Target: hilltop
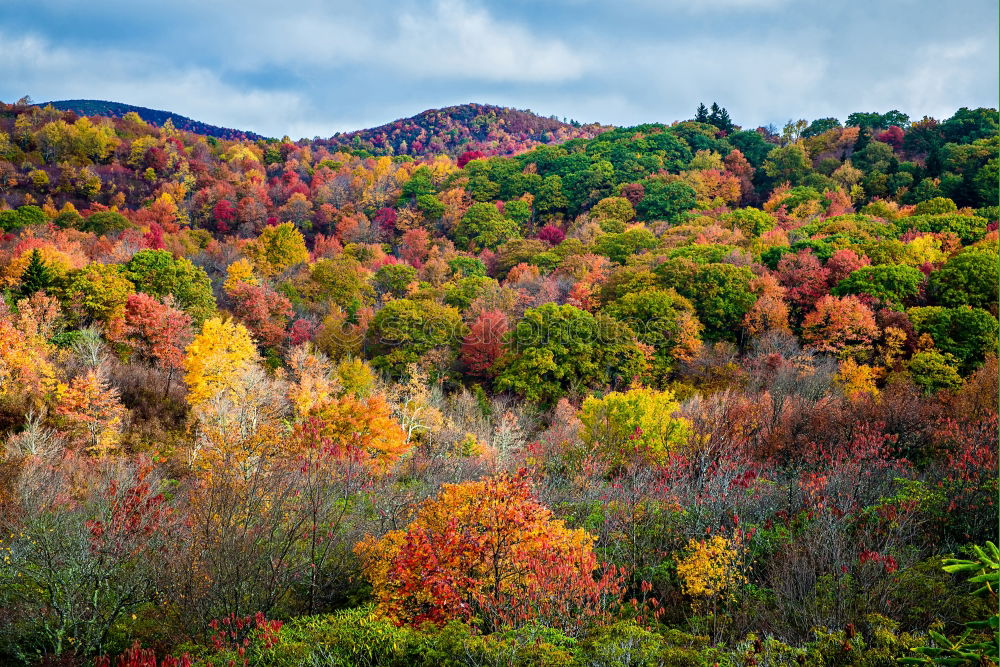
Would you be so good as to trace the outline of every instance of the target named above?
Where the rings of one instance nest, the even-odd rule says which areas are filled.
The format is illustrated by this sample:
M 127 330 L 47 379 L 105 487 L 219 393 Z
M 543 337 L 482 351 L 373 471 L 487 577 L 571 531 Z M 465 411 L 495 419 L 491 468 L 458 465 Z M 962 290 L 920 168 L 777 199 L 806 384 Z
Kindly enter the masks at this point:
M 161 128 L 170 119 L 174 126 L 179 129 L 217 138 L 233 140 L 238 139 L 256 140 L 266 138 L 262 135 L 252 132 L 217 126 L 202 122 L 168 111 L 154 109 L 117 102 L 100 100 L 79 99 L 75 100 L 63 100 L 44 103 L 40 106 L 48 104 L 59 110 L 70 111 L 82 116 L 101 116 L 120 118 L 130 112 L 135 112 L 146 122 Z
M 474 103 L 427 110 L 412 117 L 398 120 L 373 128 L 337 134 L 328 139 L 317 140 L 312 143 L 330 148 L 360 149 L 375 155 L 398 155 L 405 154 L 417 156 L 447 153 L 454 156 L 471 151 L 479 151 L 486 155 L 506 155 L 522 151 L 541 144 L 552 144 L 575 138 L 591 138 L 608 127 L 594 123 L 584 125 L 574 121 L 564 122 L 552 117 L 544 117 L 527 110 Z

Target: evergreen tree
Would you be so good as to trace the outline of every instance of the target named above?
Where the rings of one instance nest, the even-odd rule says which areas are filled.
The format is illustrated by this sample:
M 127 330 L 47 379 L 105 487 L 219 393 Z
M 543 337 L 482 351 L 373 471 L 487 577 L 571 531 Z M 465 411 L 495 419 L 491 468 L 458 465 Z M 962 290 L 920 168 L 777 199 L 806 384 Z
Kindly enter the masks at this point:
M 38 249 L 37 248 L 32 251 L 29 263 L 22 276 L 21 284 L 19 292 L 21 296 L 27 298 L 39 291 L 44 291 L 52 285 L 53 279 L 52 273 L 45 263 Z
M 734 127 L 727 109 L 722 108 L 719 115 L 719 120 L 716 126 L 728 134 L 733 131 Z
M 709 115 L 708 110 L 704 104 L 705 103 L 700 103 L 696 111 L 695 121 L 701 123 L 709 123 Z
M 710 113 L 708 118 L 708 122 L 713 125 L 717 127 L 719 122 L 721 110 L 717 102 L 713 102 L 710 109 Z

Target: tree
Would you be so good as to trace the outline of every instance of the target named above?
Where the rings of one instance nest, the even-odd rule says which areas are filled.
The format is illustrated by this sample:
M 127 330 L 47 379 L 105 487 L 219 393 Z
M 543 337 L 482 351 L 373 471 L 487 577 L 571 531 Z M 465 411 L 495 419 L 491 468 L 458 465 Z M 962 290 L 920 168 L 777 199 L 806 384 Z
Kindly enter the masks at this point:
M 493 364 L 502 354 L 504 350 L 503 340 L 509 329 L 507 317 L 500 310 L 489 310 L 481 313 L 472 324 L 469 332 L 464 339 L 461 348 L 461 359 L 472 375 L 484 377 L 490 375 Z
M 135 291 L 133 283 L 125 277 L 118 265 L 104 264 L 95 262 L 69 275 L 61 296 L 67 312 L 73 322 L 79 326 L 92 322 L 107 325 L 123 316 L 126 303 L 130 294 Z
M 998 325 L 997 319 L 987 311 L 966 306 L 956 308 L 934 307 L 920 307 L 907 309 L 907 313 L 917 334 L 929 334 L 935 345 L 940 351 L 954 356 L 962 373 L 966 374 L 980 365 L 986 355 L 997 351 L 997 341 Z
M 44 292 L 54 284 L 54 277 L 50 268 L 46 265 L 39 250 L 36 248 L 31 251 L 29 262 L 21 276 L 21 283 L 18 292 L 22 297 L 27 298 L 40 291 Z
M 749 238 L 754 238 L 775 227 L 777 221 L 771 214 L 753 207 L 745 207 L 724 215 L 722 219 L 736 229 L 740 230 Z
M 284 341 L 286 327 L 294 312 L 288 298 L 266 285 L 257 285 L 246 283 L 239 283 L 226 292 L 233 301 L 233 314 L 244 324 L 262 347 L 275 347 Z
M 878 329 L 872 311 L 855 296 L 838 297 L 827 295 L 818 300 L 814 309 L 806 315 L 802 327 L 802 337 L 809 347 L 816 350 L 851 356 L 870 349 L 878 334 Z
M 526 476 L 503 474 L 478 481 L 444 485 L 439 495 L 421 506 L 414 520 L 403 530 L 392 531 L 379 540 L 369 537 L 356 547 L 380 612 L 395 621 L 416 627 L 425 622 L 441 625 L 453 619 L 479 622 L 486 633 L 536 622 L 569 631 L 600 616 L 609 600 L 616 598 L 620 592 L 618 575 L 612 568 L 597 580 L 593 577 L 600 567 L 593 550 L 594 538 L 581 529 L 569 529 L 534 497 Z
M 704 103 L 699 103 L 696 112 L 694 119 L 696 122 L 703 123 L 709 123 L 709 112 Z
M 119 436 L 127 411 L 121 403 L 117 390 L 111 387 L 101 371 L 92 368 L 83 375 L 75 377 L 69 385 L 59 390 L 55 412 L 65 420 L 70 433 L 78 437 L 88 452 L 96 456 L 105 456 L 117 448 Z
M 802 138 L 807 138 L 820 135 L 830 130 L 842 127 L 841 122 L 836 118 L 828 117 L 814 120 L 802 133 Z
M 186 258 L 176 258 L 169 252 L 162 250 L 142 250 L 134 255 L 122 268 L 122 274 L 136 286 L 136 290 L 161 299 L 169 295 L 174 299 L 176 304 L 190 315 L 195 323 L 200 323 L 215 313 L 216 307 L 210 279 L 203 269 L 196 266 Z
M 714 607 L 719 601 L 732 596 L 735 587 L 748 581 L 739 568 L 739 553 L 731 541 L 719 534 L 708 539 L 698 540 L 691 539 L 688 543 L 687 554 L 677 561 L 677 574 L 682 583 L 682 589 L 686 595 L 694 598 L 696 610 L 704 611 Z
M 675 416 L 680 406 L 670 391 L 660 391 L 644 388 L 638 388 L 623 392 L 612 392 L 601 398 L 589 397 L 584 401 L 578 416 L 583 426 L 582 435 L 584 442 L 594 448 L 603 459 L 612 464 L 620 465 L 637 459 L 652 463 L 662 463 L 673 452 L 680 450 L 688 441 L 690 421 Z
M 692 303 L 672 289 L 648 289 L 637 292 L 631 292 L 605 306 L 603 312 L 617 320 L 627 324 L 636 334 L 639 341 L 654 348 L 657 364 L 663 370 L 669 369 L 675 360 L 688 360 L 694 357 L 701 346 L 701 324 L 698 320 Z
M 659 266 L 656 271 L 665 287 L 671 287 L 694 304 L 699 320 L 704 327 L 704 339 L 736 341 L 738 332 L 746 314 L 757 300 L 750 288 L 754 275 L 748 268 L 720 263 L 709 263 L 701 265 L 685 264 L 686 260 L 671 260 Z
M 816 254 L 812 252 L 811 248 L 802 248 L 796 254 L 788 253 L 782 256 L 777 266 L 777 272 L 779 280 L 786 290 L 788 300 L 802 312 L 809 310 L 829 289 L 830 270 L 822 265 Z
M 962 251 L 947 261 L 941 269 L 932 273 L 929 278 L 929 296 L 939 304 L 950 307 L 966 305 L 991 311 L 995 316 L 997 312 L 998 294 L 998 283 L 1000 283 L 1000 263 L 996 251 L 984 248 L 972 247 Z
M 641 183 L 644 188 L 644 195 L 641 201 L 635 206 L 638 217 L 642 220 L 664 220 L 676 224 L 680 219 L 681 214 L 694 208 L 697 203 L 697 192 L 689 185 L 680 181 L 665 182 L 660 179 L 647 179 Z
M 389 302 L 375 315 L 368 331 L 366 345 L 375 368 L 397 377 L 404 375 L 409 364 L 427 362 L 429 353 L 436 350 L 438 355 L 444 355 L 439 361 L 446 364 L 453 358 L 455 349 L 468 331 L 457 309 L 428 301 L 415 301 L 407 299 L 398 299 Z
M 189 387 L 188 402 L 193 406 L 197 406 L 219 395 L 239 388 L 242 374 L 257 361 L 257 348 L 248 331 L 243 325 L 230 320 L 212 318 L 205 321 L 200 332 L 186 349 L 184 358 L 185 380 Z
M 954 390 L 962 385 L 962 379 L 957 368 L 958 362 L 953 355 L 941 352 L 935 349 L 930 349 L 915 353 L 908 362 L 907 366 L 914 383 L 926 393 L 932 393 L 939 390 Z
M 607 197 L 598 202 L 590 211 L 590 217 L 598 222 L 604 231 L 618 233 L 623 232 L 626 223 L 635 217 L 635 210 L 629 200 L 623 197 Z
M 355 452 L 360 453 L 364 462 L 375 471 L 384 473 L 411 450 L 413 446 L 399 424 L 392 419 L 390 409 L 384 398 L 378 395 L 359 397 L 349 394 L 329 398 L 314 405 L 305 415 L 306 421 L 319 437 L 327 441 L 339 457 L 346 458 Z
M 463 216 L 455 232 L 455 240 L 458 244 L 471 250 L 476 250 L 485 248 L 494 249 L 511 239 L 520 237 L 520 233 L 517 223 L 509 218 L 505 218 L 493 204 L 480 202 L 472 205 Z
M 918 270 L 912 267 L 900 265 L 876 265 L 863 267 L 854 271 L 850 275 L 839 282 L 831 291 L 834 296 L 857 295 L 867 295 L 888 307 L 898 310 L 917 295 L 924 280 L 924 275 Z
M 395 298 L 401 298 L 406 295 L 411 284 L 416 280 L 418 270 L 407 264 L 389 264 L 379 268 L 373 277 L 373 287 L 378 294 L 387 294 Z
M 305 290 L 308 295 L 317 300 L 331 302 L 353 315 L 359 308 L 371 305 L 373 300 L 373 290 L 367 279 L 368 273 L 357 259 L 346 255 L 341 255 L 333 259 L 323 259 L 316 262 L 310 267 L 309 276 L 310 284 Z
M 788 182 L 794 186 L 800 184 L 812 169 L 812 165 L 804 145 L 800 142 L 781 147 L 777 147 L 769 152 L 763 166 L 765 173 L 775 182 Z
M 497 363 L 498 374 L 496 382 L 497 389 L 513 391 L 532 401 L 552 403 L 567 393 L 609 384 L 628 383 L 645 370 L 646 361 L 632 331 L 627 326 L 604 315 L 595 316 L 572 306 L 547 303 L 535 309 L 529 309 L 511 331 L 507 341 L 507 352 Z
M 119 213 L 112 211 L 100 211 L 92 214 L 87 217 L 80 226 L 81 231 L 92 232 L 97 235 L 101 236 L 111 233 L 129 228 L 131 224 L 127 218 Z
M 125 338 L 133 347 L 138 357 L 149 363 L 156 364 L 168 371 L 167 392 L 174 372 L 183 368 L 184 350 L 192 338 L 192 319 L 187 313 L 167 305 L 144 293 L 136 293 L 129 296 L 125 309 Z
M 650 231 L 642 227 L 636 227 L 620 233 L 603 234 L 597 241 L 594 247 L 594 253 L 603 255 L 620 264 L 624 264 L 628 257 L 646 250 L 651 250 L 659 244 L 657 237 Z
M 246 253 L 265 276 L 274 276 L 280 274 L 293 265 L 308 261 L 309 255 L 303 236 L 292 223 L 287 222 L 282 224 L 265 228 L 256 239 L 246 246 Z

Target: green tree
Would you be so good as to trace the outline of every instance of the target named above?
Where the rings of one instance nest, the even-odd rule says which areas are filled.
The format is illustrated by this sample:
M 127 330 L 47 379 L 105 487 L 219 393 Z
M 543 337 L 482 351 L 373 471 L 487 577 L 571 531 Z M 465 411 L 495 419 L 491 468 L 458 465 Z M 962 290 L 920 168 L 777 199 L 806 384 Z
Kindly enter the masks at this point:
M 929 278 L 929 294 L 932 299 L 942 305 L 952 307 L 967 305 L 991 311 L 996 316 L 998 300 L 998 283 L 1000 283 L 1000 260 L 995 247 L 989 249 L 974 247 L 965 249 L 947 261 L 941 269 L 932 273 Z
M 550 404 L 568 393 L 609 385 L 626 384 L 645 370 L 645 359 L 630 328 L 604 315 L 595 316 L 572 306 L 547 303 L 537 308 L 528 310 L 508 335 L 506 354 L 498 360 L 497 389 L 516 392 L 531 401 Z
M 485 264 L 479 259 L 468 257 L 457 257 L 446 262 L 453 273 L 459 277 L 486 276 L 487 272 Z
M 954 390 L 962 385 L 962 379 L 957 369 L 957 361 L 953 355 L 941 352 L 935 349 L 916 352 L 908 362 L 908 369 L 915 384 L 926 393 L 932 393 L 941 389 Z
M 873 297 L 889 307 L 898 310 L 919 293 L 920 286 L 925 276 L 918 270 L 912 267 L 901 265 L 875 265 L 859 268 L 842 280 L 831 290 L 831 294 L 838 296 L 866 294 Z
M 52 286 L 54 281 L 52 272 L 45 263 L 39 250 L 36 248 L 32 250 L 28 264 L 21 276 L 21 283 L 19 287 L 18 292 L 22 297 L 27 298 L 39 291 L 45 291 Z
M 812 165 L 803 143 L 794 143 L 783 147 L 777 147 L 769 152 L 763 166 L 766 175 L 776 182 L 789 182 L 792 186 L 797 185 L 810 173 Z
M 177 306 L 189 314 L 197 325 L 215 313 L 216 305 L 210 279 L 204 270 L 185 258 L 175 258 L 170 252 L 162 250 L 142 250 L 134 255 L 123 267 L 123 275 L 136 286 L 136 290 L 161 299 L 169 294 L 173 297 Z
M 935 306 L 911 308 L 907 312 L 917 334 L 927 334 L 931 336 L 936 347 L 942 352 L 953 355 L 958 361 L 959 370 L 965 375 L 980 365 L 987 354 L 997 352 L 998 321 L 994 316 L 984 310 L 967 306 L 952 308 Z
M 628 293 L 604 307 L 603 312 L 617 320 L 623 322 L 635 331 L 639 341 L 654 348 L 656 365 L 661 370 L 669 370 L 676 358 L 688 359 L 700 344 L 701 325 L 696 316 L 694 307 L 689 300 L 681 296 L 673 289 L 647 289 L 642 291 Z
M 695 208 L 697 201 L 696 191 L 689 185 L 679 181 L 665 182 L 660 179 L 648 179 L 641 182 L 645 189 L 645 195 L 636 207 L 638 217 L 643 220 L 663 220 L 673 223 L 678 222 L 681 214 Z
M 623 232 L 626 223 L 635 217 L 635 210 L 629 200 L 623 197 L 607 197 L 598 202 L 590 211 L 590 217 L 598 222 L 604 231 L 618 233 Z
M 658 244 L 658 239 L 652 232 L 645 228 L 638 227 L 616 234 L 603 234 L 594 245 L 594 252 L 607 257 L 617 263 L 624 264 L 629 256 L 655 248 Z
M 493 249 L 512 239 L 521 237 L 517 222 L 503 216 L 493 204 L 479 202 L 472 205 L 462 218 L 455 232 L 455 239 L 458 244 L 471 250 L 484 248 Z
M 396 298 L 401 298 L 407 293 L 409 285 L 416 280 L 417 270 L 409 264 L 389 264 L 379 268 L 373 277 L 372 284 L 378 294 L 389 294 Z
M 392 376 L 399 377 L 404 375 L 409 364 L 421 363 L 432 350 L 441 350 L 446 360 L 453 357 L 467 330 L 457 309 L 430 301 L 415 301 L 407 299 L 398 299 L 389 302 L 373 317 L 366 339 L 366 345 L 374 367 Z
M 124 230 L 132 225 L 125 216 L 113 211 L 100 211 L 92 214 L 86 217 L 80 227 L 82 231 L 92 232 L 97 235 L 104 235 L 112 232 Z
M 684 258 L 665 262 L 655 269 L 664 287 L 671 287 L 694 304 L 699 320 L 704 327 L 704 339 L 715 341 L 723 340 L 736 341 L 744 316 L 756 301 L 756 295 L 749 289 L 753 274 L 749 268 L 720 263 L 711 263 L 699 265 Z
M 310 268 L 308 292 L 316 300 L 330 302 L 353 315 L 359 308 L 370 305 L 373 301 L 373 290 L 366 277 L 367 273 L 361 263 L 355 258 L 342 254 L 334 259 L 322 259 L 313 264 Z
M 531 218 L 531 207 L 527 202 L 517 199 L 505 202 L 503 215 L 507 218 L 513 221 L 520 227 L 527 224 Z
M 65 310 L 72 324 L 81 327 L 92 322 L 107 324 L 113 320 L 124 316 L 124 311 L 129 295 L 135 292 L 133 283 L 124 276 L 119 265 L 95 263 L 70 273 L 61 294 Z
M 583 425 L 582 438 L 585 443 L 596 448 L 601 456 L 612 463 L 621 464 L 637 457 L 653 463 L 661 462 L 672 452 L 676 451 L 685 445 L 689 436 L 689 421 L 675 416 L 680 406 L 670 391 L 658 391 L 646 388 L 638 388 L 623 392 L 612 392 L 601 398 L 589 397 L 584 401 L 578 416 Z

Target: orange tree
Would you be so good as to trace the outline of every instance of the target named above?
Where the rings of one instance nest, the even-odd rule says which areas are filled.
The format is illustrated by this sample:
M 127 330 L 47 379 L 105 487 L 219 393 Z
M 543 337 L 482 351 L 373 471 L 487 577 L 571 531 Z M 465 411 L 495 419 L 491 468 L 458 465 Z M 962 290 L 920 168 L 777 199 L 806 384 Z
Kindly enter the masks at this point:
M 538 621 L 572 634 L 583 624 L 600 618 L 610 603 L 620 598 L 622 574 L 612 566 L 595 578 L 601 567 L 593 551 L 594 537 L 581 529 L 569 529 L 535 498 L 523 470 L 516 475 L 502 474 L 479 481 L 445 485 L 437 498 L 425 502 L 405 530 L 392 531 L 379 540 L 369 536 L 356 546 L 381 613 L 398 623 L 417 625 L 427 622 L 442 624 L 455 619 L 476 623 L 487 632 Z

